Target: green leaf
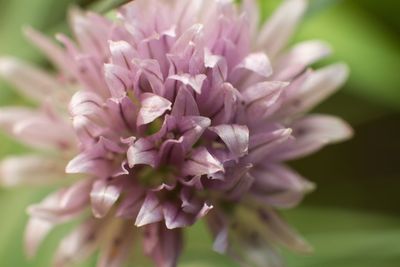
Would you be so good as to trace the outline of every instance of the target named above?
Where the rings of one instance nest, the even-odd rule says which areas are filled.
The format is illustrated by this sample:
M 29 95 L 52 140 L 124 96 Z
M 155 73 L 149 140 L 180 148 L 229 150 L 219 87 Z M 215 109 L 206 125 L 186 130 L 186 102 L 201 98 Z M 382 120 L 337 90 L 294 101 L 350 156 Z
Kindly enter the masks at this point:
M 351 72 L 350 80 L 346 89 L 351 93 L 374 102 L 384 104 L 392 108 L 400 109 L 400 89 L 399 91 L 400 77 L 397 72 L 400 68 L 400 56 L 399 43 L 396 34 L 387 30 L 387 28 L 374 17 L 370 16 L 349 1 L 341 1 L 340 3 L 311 16 L 301 25 L 297 40 L 317 39 L 321 39 L 326 41 L 331 44 L 335 53 L 331 61 L 344 61 L 349 65 Z

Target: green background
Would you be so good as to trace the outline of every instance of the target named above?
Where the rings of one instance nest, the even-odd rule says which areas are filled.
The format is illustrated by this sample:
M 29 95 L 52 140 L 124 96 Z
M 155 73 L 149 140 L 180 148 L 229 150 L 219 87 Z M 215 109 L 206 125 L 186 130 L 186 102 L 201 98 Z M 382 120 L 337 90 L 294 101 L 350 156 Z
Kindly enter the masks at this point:
M 305 256 L 284 252 L 289 267 L 400 267 L 400 140 L 400 15 L 400 0 L 311 0 L 310 8 L 294 40 L 321 39 L 328 41 L 336 53 L 322 64 L 337 61 L 345 61 L 351 67 L 351 76 L 345 88 L 317 108 L 317 112 L 325 112 L 338 115 L 350 122 L 355 129 L 356 135 L 351 141 L 330 147 L 310 157 L 292 163 L 300 172 L 318 185 L 317 190 L 308 196 L 299 208 L 284 212 L 285 217 L 306 237 L 315 248 L 315 254 Z M 49 34 L 59 31 L 67 31 L 65 16 L 69 5 L 74 4 L 96 9 L 104 9 L 104 5 L 93 5 L 94 1 L 44 0 L 0 0 L 0 56 L 12 54 L 47 66 L 45 59 L 22 37 L 21 30 L 22 25 L 31 25 Z M 50 266 L 51 255 L 59 239 L 71 226 L 65 226 L 51 234 L 34 260 L 26 260 L 22 248 L 22 236 L 27 217 L 24 211 L 28 204 L 40 200 L 48 190 L 22 188 L 18 189 L 0 189 L 0 267 L 43 267 Z M 179 267 L 236 266 L 232 261 L 211 251 L 209 239 L 202 224 L 198 224 L 190 230 L 186 248 Z M 4 83 L 0 82 L 0 105 L 29 104 Z M 0 155 L 23 153 L 26 149 L 1 134 Z M 280 1 L 274 0 L 261 0 L 261 10 L 265 18 Z M 148 264 L 139 255 L 132 259 L 132 266 L 144 266 Z M 93 259 L 84 266 L 95 266 Z

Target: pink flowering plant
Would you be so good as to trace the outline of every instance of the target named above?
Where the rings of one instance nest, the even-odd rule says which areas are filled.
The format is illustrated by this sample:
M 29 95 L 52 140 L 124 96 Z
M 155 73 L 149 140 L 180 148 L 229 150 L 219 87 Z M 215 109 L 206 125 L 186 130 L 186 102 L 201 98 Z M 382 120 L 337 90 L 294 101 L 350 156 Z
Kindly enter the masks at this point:
M 38 153 L 6 158 L 1 163 L 2 183 L 7 186 L 61 184 L 62 188 L 46 197 L 43 201 L 28 208 L 30 218 L 26 230 L 25 240 L 27 253 L 33 257 L 44 237 L 56 226 L 73 220 L 82 222 L 59 244 L 53 266 L 63 267 L 83 260 L 96 251 L 100 251 L 98 267 L 118 267 L 123 265 L 132 253 L 135 242 L 141 242 L 145 252 L 158 267 L 175 267 L 181 251 L 184 229 L 203 219 L 215 240 L 213 250 L 230 255 L 244 266 L 279 267 L 284 264 L 276 251 L 281 246 L 301 252 L 311 251 L 310 246 L 280 218 L 277 210 L 295 207 L 314 186 L 284 163 L 314 153 L 325 145 L 350 138 L 352 131 L 344 121 L 328 115 L 306 113 L 340 87 L 347 78 L 347 66 L 338 63 L 315 71 L 308 66 L 331 53 L 329 47 L 321 41 L 306 41 L 288 49 L 287 43 L 306 8 L 306 0 L 288 0 L 260 27 L 258 8 L 254 0 L 245 0 L 239 5 L 230 0 L 135 0 L 119 8 L 114 19 L 77 10 L 71 11 L 71 25 L 75 39 L 59 34 L 56 43 L 32 29 L 26 29 L 26 35 L 54 64 L 56 73 L 48 72 L 11 58 L 0 58 L 0 75 L 35 102 L 39 108 L 19 107 L 3 107 L 0 111 L 0 127 L 21 142 L 34 148 Z

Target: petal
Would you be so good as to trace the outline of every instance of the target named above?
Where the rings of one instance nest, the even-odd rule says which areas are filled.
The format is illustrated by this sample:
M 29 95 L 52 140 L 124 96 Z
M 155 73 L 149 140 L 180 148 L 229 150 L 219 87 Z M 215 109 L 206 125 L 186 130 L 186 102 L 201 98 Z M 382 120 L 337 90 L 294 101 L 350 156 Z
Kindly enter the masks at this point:
M 155 194 L 153 193 L 148 193 L 143 203 L 135 222 L 135 225 L 138 227 L 158 222 L 162 220 L 163 218 L 163 212 L 161 204 L 159 200 Z
M 260 162 L 264 160 L 266 156 L 273 155 L 273 149 L 277 147 L 281 147 L 284 143 L 289 141 L 292 133 L 292 129 L 280 129 L 268 132 L 257 134 L 250 136 L 249 154 L 246 158 L 246 162 L 252 163 L 254 164 Z
M 327 56 L 331 53 L 331 49 L 328 44 L 320 41 L 313 40 L 300 43 L 296 45 L 287 53 L 281 56 L 277 59 L 277 63 L 275 69 L 275 74 L 273 78 L 275 80 L 281 80 L 286 81 L 290 80 L 301 72 L 308 66 Z
M 119 98 L 125 96 L 129 90 L 132 90 L 133 86 L 133 80 L 129 71 L 126 69 L 117 65 L 111 64 L 104 64 L 104 70 L 105 80 L 106 82 L 112 97 Z
M 210 130 L 215 132 L 222 140 L 227 146 L 231 153 L 237 158 L 244 156 L 248 153 L 249 135 L 249 130 L 246 126 L 233 124 L 229 125 L 228 124 L 224 125 L 221 125 L 209 128 Z
M 185 149 L 187 150 L 191 149 L 193 145 L 197 142 L 204 132 L 210 125 L 212 121 L 208 118 L 199 116 L 187 116 L 185 117 L 184 117 L 178 121 L 178 126 L 179 130 L 183 137 L 183 144 Z
M 266 117 L 274 112 L 273 106 L 278 104 L 283 91 L 287 87 L 288 83 L 280 82 L 276 82 L 264 82 L 258 83 L 248 88 L 241 93 L 245 102 L 245 106 L 248 119 L 252 122 L 257 122 L 261 119 Z
M 68 235 L 64 237 L 57 249 L 55 254 L 54 265 L 58 267 L 65 267 L 75 263 L 80 262 L 88 258 L 95 250 L 101 238 L 104 233 L 102 233 L 102 221 L 97 219 L 89 219 L 81 224 L 76 228 Z
M 199 115 L 199 111 L 197 105 L 197 104 L 193 96 L 185 87 L 181 87 L 178 91 L 172 110 L 171 114 L 176 117 L 187 116 L 197 116 Z
M 105 216 L 116 202 L 119 198 L 123 188 L 123 183 L 115 179 L 110 181 L 108 178 L 104 180 L 99 180 L 94 183 L 92 189 L 90 193 L 91 203 L 93 214 L 96 218 L 101 218 Z M 121 179 L 120 177 L 116 179 Z
M 27 117 L 19 121 L 14 125 L 13 132 L 18 139 L 29 145 L 39 149 L 54 150 L 59 150 L 63 151 L 71 149 L 75 147 L 76 143 L 75 135 L 71 126 L 61 117 L 57 114 L 53 113 L 53 111 L 47 112 Z
M 13 135 L 14 133 L 14 126 L 20 121 L 24 119 L 32 117 L 37 115 L 37 111 L 33 109 L 29 108 L 21 107 L 1 107 L 0 110 L 0 127 L 2 131 L 7 132 L 7 134 Z
M 103 104 L 104 102 L 101 97 L 96 94 L 96 93 L 88 91 L 78 91 L 78 92 L 74 94 L 69 104 L 69 110 L 72 116 L 87 116 L 100 113 L 102 112 Z
M 11 58 L 0 58 L 0 76 L 16 87 L 22 94 L 35 101 L 39 103 L 43 103 L 46 98 L 51 97 L 60 97 L 63 93 L 63 87 L 55 78 L 51 76 L 46 72 L 32 66 L 17 59 Z
M 127 152 L 127 157 L 130 169 L 131 167 L 132 169 L 135 165 L 144 164 L 154 167 L 158 164 L 158 154 L 156 149 L 155 148 L 154 144 L 147 139 L 145 138 L 141 138 L 130 146 Z
M 32 155 L 25 155 L 23 156 L 10 157 L 3 159 L 0 163 L 0 182 L 3 186 L 7 186 L 9 187 L 25 185 L 29 186 L 44 185 L 50 185 L 61 181 L 66 175 L 64 171 L 66 162 L 64 160 L 57 158 L 52 158 L 44 156 Z
M 112 63 L 119 66 L 127 69 L 131 69 L 133 68 L 133 64 L 132 63 L 133 59 L 137 57 L 137 53 L 134 49 L 128 42 L 121 40 L 117 41 L 109 41 L 109 46 L 112 58 Z
M 172 103 L 166 99 L 157 95 L 149 93 L 144 93 L 141 97 L 141 107 L 138 115 L 137 124 L 139 126 L 153 122 L 156 119 L 165 113 L 166 111 L 171 109 L 171 107 Z
M 262 50 L 266 51 L 268 56 L 272 58 L 284 47 L 289 39 L 293 33 L 298 23 L 306 9 L 307 5 L 307 1 L 303 0 L 288 0 L 283 3 L 267 22 L 263 25 L 258 37 L 256 48 Z
M 84 211 L 86 207 L 89 202 L 89 194 L 92 184 L 92 180 L 86 180 L 73 184 L 71 187 L 62 189 L 50 195 L 44 199 L 41 203 L 29 206 L 28 209 L 28 213 L 32 216 L 45 220 L 57 223 L 62 222 L 68 221 L 73 218 L 80 214 Z
M 258 215 L 261 221 L 265 227 L 265 231 L 271 240 L 285 246 L 290 249 L 294 251 L 305 253 L 309 253 L 313 250 L 311 246 L 302 238 L 285 222 L 282 219 L 277 213 L 269 209 L 266 208 L 258 210 Z
M 31 217 L 28 222 L 25 229 L 24 240 L 25 238 L 24 244 L 27 255 L 30 258 L 34 257 L 37 252 L 38 249 L 44 239 L 53 228 L 54 227 L 54 223 L 48 221 L 33 217 Z
M 101 250 L 100 257 L 97 267 L 121 267 L 125 263 L 131 254 L 132 247 L 133 243 L 134 233 L 134 229 L 131 224 L 126 223 L 114 232 L 111 238 L 107 243 L 103 249 Z
M 240 162 L 236 163 L 236 162 L 231 161 L 226 163 L 225 164 L 225 169 L 226 171 L 223 180 L 214 180 L 208 181 L 208 187 L 215 189 L 223 192 L 223 198 L 230 200 L 237 201 L 241 199 L 249 190 L 254 182 L 254 178 L 249 174 L 249 170 L 252 168 L 252 164 L 244 164 Z
M 62 48 L 54 43 L 53 41 L 48 38 L 32 28 L 28 27 L 24 29 L 25 36 L 43 52 L 53 63 L 59 70 L 63 71 L 64 75 L 71 76 L 74 68 L 70 66 L 74 65 L 73 64 L 72 60 Z
M 235 69 L 243 69 L 248 70 L 257 74 L 265 78 L 269 77 L 272 73 L 273 72 L 271 64 L 266 54 L 264 53 L 253 53 L 251 54 L 250 54 L 245 58 L 243 60 L 240 64 L 235 67 Z
M 147 226 L 145 230 L 146 232 L 144 242 L 144 250 L 146 254 L 152 257 L 156 265 L 161 267 L 176 267 L 178 260 L 179 256 L 181 253 L 183 240 L 182 239 L 182 229 L 177 229 L 171 230 L 167 229 L 160 223 Z
M 142 79 L 145 79 L 150 85 L 151 88 L 145 88 L 141 87 L 142 91 L 151 91 L 155 94 L 160 95 L 164 95 L 164 78 L 160 68 L 159 62 L 157 60 L 149 59 L 140 59 L 136 58 L 133 62 L 143 75 Z
M 309 76 L 297 91 L 288 96 L 288 100 L 282 105 L 284 113 L 289 115 L 307 112 L 312 109 L 318 104 L 334 93 L 337 89 L 341 87 L 347 79 L 349 70 L 347 66 L 343 64 L 336 64 L 318 70 L 312 73 Z
M 180 166 L 184 159 L 184 155 L 183 138 L 178 139 L 180 140 L 171 139 L 167 140 L 161 145 L 159 155 L 160 160 L 160 164 L 164 164 L 174 166 Z
M 275 164 L 262 164 L 251 169 L 250 173 L 255 179 L 254 183 L 251 189 L 251 194 L 259 201 L 266 203 L 267 205 L 279 208 L 290 208 L 294 207 L 300 203 L 306 193 L 310 192 L 315 187 L 313 183 L 309 182 L 286 166 Z
M 201 94 L 203 84 L 207 76 L 203 74 L 193 75 L 187 73 L 183 73 L 185 74 L 173 75 L 169 76 L 168 79 L 179 81 L 184 85 L 189 86 L 193 89 L 196 93 Z
M 197 149 L 193 151 L 192 155 L 187 160 L 184 164 L 182 168 L 182 174 L 185 175 L 201 176 L 202 175 L 210 175 L 214 174 L 218 172 L 223 172 L 224 168 L 221 162 L 220 162 L 211 154 L 207 150 L 207 149 L 202 147 Z
M 193 224 L 194 220 L 193 216 L 191 216 L 183 211 L 179 205 L 174 204 L 170 203 L 166 203 L 163 207 L 163 215 L 165 219 L 165 224 L 168 230 L 169 229 L 183 228 Z
M 82 173 L 96 175 L 97 177 L 101 177 L 105 178 L 112 175 L 113 169 L 112 159 L 107 157 L 110 151 L 107 151 L 103 144 L 98 143 L 90 149 L 79 154 L 68 163 L 65 170 L 67 173 L 72 174 Z
M 207 217 L 207 223 L 214 238 L 213 249 L 215 251 L 222 254 L 226 253 L 228 249 L 229 245 L 229 236 L 228 221 L 225 215 L 217 210 L 213 210 Z
M 280 148 L 274 153 L 273 157 L 282 160 L 289 160 L 303 157 L 316 152 L 327 144 L 340 142 L 348 139 L 352 137 L 353 133 L 352 129 L 347 123 L 340 119 L 332 116 L 324 115 L 310 115 L 296 121 L 293 125 L 293 134 L 295 138 L 292 142 Z

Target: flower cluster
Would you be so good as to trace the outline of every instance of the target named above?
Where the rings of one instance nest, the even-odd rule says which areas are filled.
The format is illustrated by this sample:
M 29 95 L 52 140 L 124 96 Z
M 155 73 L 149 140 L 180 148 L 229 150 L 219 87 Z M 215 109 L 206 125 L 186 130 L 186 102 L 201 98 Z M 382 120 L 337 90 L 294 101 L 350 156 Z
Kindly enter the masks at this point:
M 0 126 L 20 141 L 39 150 L 41 154 L 17 156 L 3 160 L 0 167 L 2 183 L 6 185 L 44 185 L 58 183 L 73 183 L 46 197 L 43 201 L 27 208 L 31 217 L 26 230 L 26 243 L 28 254 L 33 255 L 48 232 L 57 225 L 78 218 L 83 222 L 61 242 L 55 257 L 55 266 L 64 266 L 86 258 L 97 249 L 101 250 L 98 267 L 122 266 L 131 253 L 131 247 L 141 233 L 144 250 L 159 267 L 172 267 L 176 265 L 182 246 L 182 229 L 204 218 L 215 240 L 214 250 L 231 255 L 246 266 L 282 266 L 274 248 L 280 244 L 298 251 L 307 251 L 311 248 L 280 218 L 275 209 L 295 207 L 314 186 L 283 163 L 312 153 L 328 143 L 344 140 L 351 135 L 351 129 L 342 120 L 326 115 L 304 115 L 342 84 L 347 76 L 346 66 L 338 64 L 315 71 L 308 66 L 330 53 L 330 48 L 320 41 L 307 41 L 285 50 L 286 44 L 306 7 L 306 0 L 287 0 L 263 26 L 259 28 L 258 8 L 254 0 L 244 0 L 240 5 L 231 0 L 135 0 L 121 7 L 114 19 L 74 10 L 71 15 L 71 23 L 76 42 L 61 34 L 56 37 L 62 47 L 32 29 L 27 29 L 26 34 L 50 59 L 58 71 L 55 75 L 10 58 L 0 59 L 0 74 L 38 104 L 40 108 L 10 107 L 0 109 Z

